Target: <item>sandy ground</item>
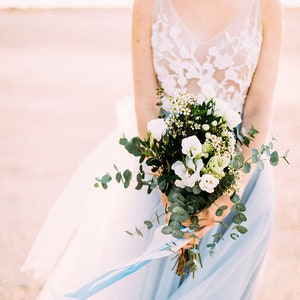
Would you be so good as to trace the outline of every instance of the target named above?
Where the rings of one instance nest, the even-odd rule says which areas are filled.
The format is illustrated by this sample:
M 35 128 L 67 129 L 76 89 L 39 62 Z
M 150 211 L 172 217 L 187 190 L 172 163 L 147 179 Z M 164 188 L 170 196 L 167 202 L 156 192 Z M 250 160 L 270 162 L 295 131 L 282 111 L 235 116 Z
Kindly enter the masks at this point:
M 27 274 L 19 273 L 19 269 L 27 254 L 36 234 L 48 211 L 77 165 L 90 149 L 98 143 L 109 129 L 113 128 L 115 122 L 114 105 L 119 98 L 132 94 L 132 85 L 130 47 L 130 9 L 96 10 L 84 10 L 20 11 L 16 10 L 0 11 L 0 209 L 0 300 L 34 300 L 39 288 Z M 285 41 L 275 105 L 273 131 L 279 141 L 278 145 L 282 150 L 291 149 L 290 159 L 291 165 L 280 164 L 275 170 L 277 210 L 276 223 L 263 281 L 262 300 L 300 299 L 300 287 L 298 282 L 300 277 L 300 233 L 299 214 L 300 207 L 296 187 L 299 182 L 297 173 L 300 166 L 300 160 L 297 154 L 300 127 L 299 116 L 300 103 L 298 99 L 300 82 L 300 10 L 289 9 L 285 11 Z

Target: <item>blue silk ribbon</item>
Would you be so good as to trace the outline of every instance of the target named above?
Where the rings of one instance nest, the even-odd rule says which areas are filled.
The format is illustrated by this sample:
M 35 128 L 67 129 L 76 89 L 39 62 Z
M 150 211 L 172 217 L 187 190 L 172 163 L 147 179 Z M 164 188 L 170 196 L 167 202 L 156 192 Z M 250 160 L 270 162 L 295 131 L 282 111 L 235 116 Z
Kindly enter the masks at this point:
M 154 259 L 165 257 L 171 255 L 175 253 L 190 241 L 186 239 L 176 239 L 161 233 L 161 226 L 155 232 L 152 242 L 148 248 L 143 255 L 131 261 L 125 263 L 121 266 L 108 272 L 103 274 L 99 277 L 89 282 L 82 287 L 74 293 L 70 293 L 65 295 L 65 297 L 81 300 L 85 300 L 99 292 L 109 286 L 123 278 L 135 272 L 146 265 Z

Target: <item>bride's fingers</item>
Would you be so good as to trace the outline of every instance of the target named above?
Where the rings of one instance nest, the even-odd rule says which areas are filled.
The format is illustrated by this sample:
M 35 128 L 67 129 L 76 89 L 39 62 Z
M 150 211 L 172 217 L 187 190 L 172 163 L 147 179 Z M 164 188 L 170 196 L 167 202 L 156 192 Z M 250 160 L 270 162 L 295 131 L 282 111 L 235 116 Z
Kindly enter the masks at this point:
M 206 209 L 202 211 L 198 213 L 197 212 L 197 216 L 199 220 L 199 225 L 201 226 L 200 222 L 201 224 L 202 222 L 202 226 L 214 224 L 213 223 L 216 221 L 215 214 L 214 214 L 208 209 Z M 206 224 L 203 224 L 204 223 Z
M 189 248 L 194 245 L 199 243 L 200 239 L 204 237 L 213 227 L 214 226 L 203 226 L 202 228 L 197 231 L 190 233 L 186 233 L 184 236 L 184 238 L 189 239 L 188 244 L 185 244 L 187 245 L 182 248 L 186 249 Z
M 200 239 L 196 236 L 195 236 L 191 238 L 191 234 L 186 234 L 186 236 L 185 234 L 186 238 L 190 239 L 189 240 L 187 244 L 180 249 L 188 249 L 199 243 Z

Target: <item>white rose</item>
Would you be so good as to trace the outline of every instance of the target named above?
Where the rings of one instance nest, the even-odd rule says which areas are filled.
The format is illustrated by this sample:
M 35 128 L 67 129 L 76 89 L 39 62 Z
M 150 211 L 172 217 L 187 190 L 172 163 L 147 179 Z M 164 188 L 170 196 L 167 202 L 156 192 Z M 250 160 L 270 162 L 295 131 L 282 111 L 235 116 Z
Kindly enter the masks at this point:
M 214 98 L 215 96 L 215 92 L 212 86 L 208 84 L 204 84 L 201 89 L 201 91 L 204 96 L 207 100 L 210 100 Z
M 229 109 L 224 113 L 223 117 L 226 122 L 228 127 L 231 129 L 235 128 L 236 126 L 242 122 L 242 121 L 241 117 L 239 113 L 233 110 Z
M 165 134 L 167 130 L 167 126 L 163 119 L 154 119 L 150 121 L 149 121 L 147 125 L 147 130 L 151 133 L 151 137 L 152 135 L 153 139 L 155 139 L 159 141 L 164 134 Z
M 220 178 L 221 178 L 225 175 L 224 173 L 224 169 L 230 164 L 230 160 L 228 157 L 222 156 L 215 156 L 211 158 L 208 163 L 208 167 L 215 176 L 215 177 Z
M 191 158 L 195 158 L 197 155 L 201 154 L 202 150 L 202 145 L 198 138 L 194 135 L 183 139 L 182 142 L 182 153 L 185 154 Z
M 213 175 L 209 174 L 204 174 L 201 178 L 201 180 L 199 184 L 200 189 L 209 193 L 213 193 L 214 192 L 214 188 L 219 184 L 219 179 L 215 178 Z

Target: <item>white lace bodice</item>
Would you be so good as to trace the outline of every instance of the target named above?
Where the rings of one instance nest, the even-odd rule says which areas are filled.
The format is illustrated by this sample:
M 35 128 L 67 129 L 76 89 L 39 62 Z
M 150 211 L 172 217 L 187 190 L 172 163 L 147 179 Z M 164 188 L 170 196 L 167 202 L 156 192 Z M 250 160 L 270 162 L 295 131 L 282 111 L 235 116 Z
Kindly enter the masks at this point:
M 189 92 L 198 93 L 202 84 L 209 83 L 215 88 L 218 97 L 230 103 L 231 107 L 237 111 L 242 112 L 244 102 L 254 73 L 256 68 L 260 52 L 262 39 L 262 29 L 260 11 L 260 0 L 247 0 L 239 15 L 223 30 L 209 40 L 205 42 L 199 40 L 182 21 L 173 6 L 171 0 L 155 0 L 154 8 L 152 32 L 153 61 L 156 74 L 159 82 L 168 95 L 172 94 L 175 88 L 185 89 Z

